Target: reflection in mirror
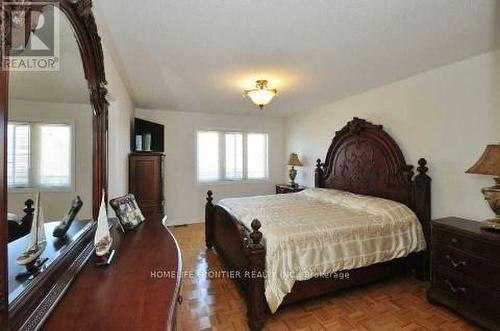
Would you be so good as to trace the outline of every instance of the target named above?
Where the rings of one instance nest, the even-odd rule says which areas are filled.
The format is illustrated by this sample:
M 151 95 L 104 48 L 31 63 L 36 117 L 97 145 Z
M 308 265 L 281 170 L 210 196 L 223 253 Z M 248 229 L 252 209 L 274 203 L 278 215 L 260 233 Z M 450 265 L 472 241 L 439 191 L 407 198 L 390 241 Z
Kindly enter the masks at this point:
M 80 54 L 70 23 L 58 9 L 48 5 L 43 11 L 53 10 L 60 18 L 60 44 L 59 71 L 11 71 L 9 89 L 9 112 L 7 146 L 8 216 L 9 304 L 14 303 L 17 297 L 24 291 L 29 291 L 38 274 L 45 271 L 90 225 L 92 213 L 92 112 Z

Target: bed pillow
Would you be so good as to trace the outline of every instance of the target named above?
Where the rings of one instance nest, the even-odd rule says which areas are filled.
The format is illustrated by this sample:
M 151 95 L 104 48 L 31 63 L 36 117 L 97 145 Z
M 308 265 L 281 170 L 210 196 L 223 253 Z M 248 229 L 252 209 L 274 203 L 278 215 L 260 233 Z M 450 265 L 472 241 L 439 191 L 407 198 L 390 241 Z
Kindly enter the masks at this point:
M 318 199 L 340 205 L 349 208 L 366 212 L 375 215 L 397 216 L 401 217 L 403 215 L 407 216 L 410 214 L 414 215 L 413 211 L 403 204 L 395 201 L 366 195 L 356 194 L 346 191 L 333 189 L 315 188 L 311 188 L 303 191 L 301 193 L 312 198 Z

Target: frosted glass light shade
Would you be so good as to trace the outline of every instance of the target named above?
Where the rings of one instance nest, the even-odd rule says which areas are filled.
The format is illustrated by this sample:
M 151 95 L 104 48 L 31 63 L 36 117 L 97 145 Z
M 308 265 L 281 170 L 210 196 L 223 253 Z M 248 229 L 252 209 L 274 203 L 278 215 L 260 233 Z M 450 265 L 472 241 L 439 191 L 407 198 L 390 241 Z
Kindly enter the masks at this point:
M 267 80 L 258 80 L 256 83 L 256 88 L 251 90 L 246 90 L 245 95 L 249 97 L 252 101 L 254 103 L 260 107 L 261 109 L 271 101 L 277 93 L 276 89 L 267 88 Z

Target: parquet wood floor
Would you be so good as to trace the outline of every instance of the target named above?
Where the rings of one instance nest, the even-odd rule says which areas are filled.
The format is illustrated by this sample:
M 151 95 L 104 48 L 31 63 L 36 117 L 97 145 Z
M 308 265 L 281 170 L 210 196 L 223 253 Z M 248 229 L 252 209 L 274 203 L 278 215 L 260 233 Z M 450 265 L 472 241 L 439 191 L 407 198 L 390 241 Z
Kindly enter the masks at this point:
M 340 330 L 403 330 L 407 331 L 428 330 L 480 330 L 444 308 L 433 306 L 425 300 L 428 283 L 409 277 L 388 280 L 299 303 L 282 307 L 266 321 L 265 330 L 272 331 L 301 330 Z M 215 252 L 206 250 L 204 242 L 204 224 L 194 224 L 190 226 L 171 228 L 180 246 L 183 257 L 183 268 L 186 273 L 183 282 L 181 293 L 184 300 L 177 313 L 178 331 L 209 330 L 247 330 L 246 317 L 246 307 L 243 294 L 234 281 L 228 278 L 216 278 L 206 277 L 206 271 L 223 270 L 220 259 Z

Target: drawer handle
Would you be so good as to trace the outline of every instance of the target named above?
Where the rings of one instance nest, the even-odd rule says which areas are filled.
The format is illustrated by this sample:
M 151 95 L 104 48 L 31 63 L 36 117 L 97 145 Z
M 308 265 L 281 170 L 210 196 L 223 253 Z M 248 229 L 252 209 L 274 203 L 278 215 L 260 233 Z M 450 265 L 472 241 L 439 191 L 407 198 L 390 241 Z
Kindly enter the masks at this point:
M 456 262 L 450 255 L 445 255 L 446 258 L 451 264 L 454 268 L 457 268 L 461 266 L 466 266 L 466 261 L 460 261 Z
M 182 295 L 179 295 L 177 299 L 178 304 L 181 305 L 182 305 L 183 301 L 183 299 Z
M 466 288 L 464 287 L 455 287 L 447 278 L 445 281 L 445 284 L 449 286 L 450 290 L 455 294 L 458 293 L 462 293 L 466 291 Z
M 451 242 L 454 244 L 457 244 L 459 240 L 456 238 L 451 238 Z

